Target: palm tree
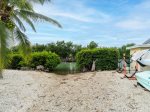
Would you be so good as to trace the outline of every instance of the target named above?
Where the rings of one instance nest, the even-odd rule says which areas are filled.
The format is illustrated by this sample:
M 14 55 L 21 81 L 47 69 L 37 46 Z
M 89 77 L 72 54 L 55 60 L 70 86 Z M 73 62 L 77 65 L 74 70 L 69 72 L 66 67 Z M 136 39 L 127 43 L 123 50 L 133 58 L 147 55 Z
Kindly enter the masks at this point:
M 9 46 L 9 43 L 15 40 L 18 42 L 25 54 L 27 52 L 30 45 L 30 43 L 27 37 L 24 33 L 26 32 L 26 28 L 24 25 L 24 21 L 27 25 L 28 24 L 35 32 L 36 30 L 32 21 L 36 22 L 40 20 L 41 20 L 52 23 L 53 24 L 61 28 L 61 25 L 56 21 L 52 19 L 41 14 L 36 13 L 33 8 L 32 4 L 36 3 L 38 4 L 42 4 L 47 1 L 48 2 L 50 2 L 50 0 L 0 0 L 0 76 L 2 79 L 2 70 L 5 66 L 7 62 L 8 58 L 7 56 L 8 54 L 7 50 Z

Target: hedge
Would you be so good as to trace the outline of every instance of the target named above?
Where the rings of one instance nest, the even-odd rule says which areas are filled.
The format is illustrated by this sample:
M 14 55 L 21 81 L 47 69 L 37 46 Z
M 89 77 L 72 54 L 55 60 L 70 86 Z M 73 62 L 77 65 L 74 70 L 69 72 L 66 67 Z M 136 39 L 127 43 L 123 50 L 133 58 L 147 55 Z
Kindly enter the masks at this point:
M 23 63 L 25 63 L 24 57 L 20 54 L 11 54 L 10 56 L 9 54 L 10 61 L 9 59 L 8 68 L 11 69 L 20 69 L 23 65 Z
M 49 52 L 44 51 L 42 52 L 36 52 L 31 55 L 31 59 L 30 59 L 29 63 L 32 68 L 35 68 L 40 65 L 44 66 L 44 68 L 50 70 L 48 71 L 52 71 L 60 62 L 60 58 L 57 54 Z
M 96 70 L 114 70 L 116 69 L 118 65 L 118 61 L 119 53 L 117 49 L 113 48 L 98 48 L 96 49 L 91 49 L 81 50 L 81 51 L 77 53 L 76 57 L 77 65 L 79 66 L 80 70 L 81 70 L 85 69 L 89 71 L 90 69 L 91 71 L 92 65 L 94 60 L 96 60 Z

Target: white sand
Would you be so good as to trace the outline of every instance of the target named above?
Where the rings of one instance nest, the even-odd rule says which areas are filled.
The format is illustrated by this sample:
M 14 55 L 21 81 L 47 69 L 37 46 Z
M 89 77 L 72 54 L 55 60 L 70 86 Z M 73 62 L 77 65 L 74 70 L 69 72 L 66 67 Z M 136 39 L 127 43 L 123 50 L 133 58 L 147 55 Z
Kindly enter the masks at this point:
M 54 74 L 48 73 L 29 71 L 18 71 L 8 70 L 4 72 L 4 79 L 0 81 L 0 112 L 150 112 L 150 92 L 142 90 L 144 89 L 140 87 L 135 88 L 133 84 L 136 84 L 136 81 L 130 81 L 126 79 L 120 79 L 121 76 L 122 75 L 114 72 L 106 72 L 86 73 L 78 74 L 74 75 L 60 76 Z

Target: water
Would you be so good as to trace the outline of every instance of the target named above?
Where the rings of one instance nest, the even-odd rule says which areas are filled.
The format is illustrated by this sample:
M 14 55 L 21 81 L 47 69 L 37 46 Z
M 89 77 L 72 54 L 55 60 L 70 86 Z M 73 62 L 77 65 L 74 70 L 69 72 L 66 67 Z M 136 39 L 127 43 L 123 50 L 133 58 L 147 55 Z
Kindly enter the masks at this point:
M 79 73 L 78 67 L 77 66 L 75 62 L 63 62 L 57 66 L 54 72 L 55 73 L 60 75 L 64 75 L 71 74 Z
M 71 63 L 69 63 L 70 67 L 70 70 L 72 73 L 73 69 L 73 64 Z

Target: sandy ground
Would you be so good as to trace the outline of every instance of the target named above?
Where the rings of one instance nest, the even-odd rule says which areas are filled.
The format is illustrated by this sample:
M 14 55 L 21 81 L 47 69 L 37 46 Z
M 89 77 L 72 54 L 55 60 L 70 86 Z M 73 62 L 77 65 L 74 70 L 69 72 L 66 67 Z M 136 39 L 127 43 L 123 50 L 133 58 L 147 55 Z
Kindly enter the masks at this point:
M 150 92 L 144 90 L 140 86 L 136 88 L 133 84 L 136 84 L 136 81 L 130 81 L 126 79 L 119 79 L 122 75 L 112 71 L 108 72 L 104 72 L 82 73 L 80 74 L 63 76 L 47 73 L 31 71 L 18 71 L 8 70 L 4 72 L 4 79 L 0 81 L 0 112 L 150 112 Z

